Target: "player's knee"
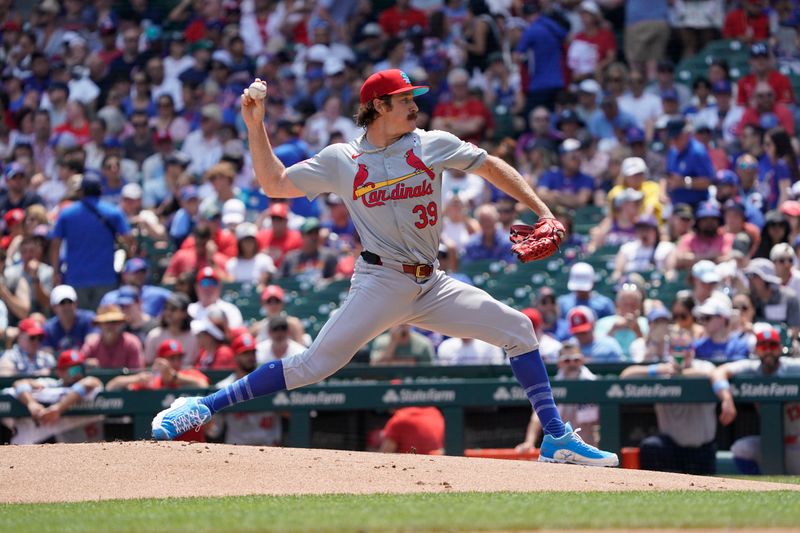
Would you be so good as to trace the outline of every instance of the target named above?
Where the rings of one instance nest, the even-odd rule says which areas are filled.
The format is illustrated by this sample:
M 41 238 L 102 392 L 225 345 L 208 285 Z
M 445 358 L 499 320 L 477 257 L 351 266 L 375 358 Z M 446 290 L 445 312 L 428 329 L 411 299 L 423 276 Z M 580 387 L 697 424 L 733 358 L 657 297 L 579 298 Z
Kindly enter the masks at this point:
M 511 357 L 528 353 L 538 348 L 539 344 L 531 321 L 527 316 L 520 312 L 515 312 L 513 319 L 513 327 L 510 331 L 511 338 L 508 342 L 507 354 Z

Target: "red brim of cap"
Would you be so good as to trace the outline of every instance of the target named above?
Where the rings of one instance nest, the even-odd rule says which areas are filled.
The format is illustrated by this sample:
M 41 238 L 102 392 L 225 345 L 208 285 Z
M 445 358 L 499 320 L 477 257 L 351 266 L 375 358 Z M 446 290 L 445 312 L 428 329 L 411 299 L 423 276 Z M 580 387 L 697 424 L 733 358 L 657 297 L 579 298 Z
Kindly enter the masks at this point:
M 800 216 L 800 202 L 793 202 L 789 201 L 791 202 L 786 202 L 781 206 L 780 211 L 785 214 L 789 216 Z
M 414 97 L 422 95 L 428 92 L 431 89 L 427 86 L 403 86 L 405 87 L 380 95 L 373 96 L 375 98 L 379 98 L 383 96 L 387 96 L 409 92 L 412 92 Z M 360 103 L 367 103 L 365 101 Z
M 572 325 L 569 329 L 570 333 L 582 333 L 591 331 L 593 328 L 593 324 L 591 323 L 587 323 L 585 324 L 584 324 L 572 327 Z
M 29 336 L 38 336 L 43 335 L 45 334 L 45 330 L 41 327 L 35 327 L 29 328 L 26 330 L 22 332 L 26 333 Z

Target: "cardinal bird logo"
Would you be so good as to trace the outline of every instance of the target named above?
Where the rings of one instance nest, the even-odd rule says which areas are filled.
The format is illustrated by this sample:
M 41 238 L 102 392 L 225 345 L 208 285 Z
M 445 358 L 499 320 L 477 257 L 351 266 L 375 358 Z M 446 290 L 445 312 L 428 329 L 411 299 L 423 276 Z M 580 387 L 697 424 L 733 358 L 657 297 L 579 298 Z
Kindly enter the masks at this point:
M 413 168 L 417 170 L 425 172 L 432 181 L 436 177 L 432 169 L 425 164 L 413 151 L 413 149 L 409 149 L 405 154 L 405 158 L 408 165 Z
M 368 178 L 369 174 L 366 164 L 359 164 L 358 169 L 355 175 L 354 179 L 353 190 L 354 188 L 353 196 L 353 200 L 357 200 L 359 196 L 357 193 L 359 189 L 363 186 Z

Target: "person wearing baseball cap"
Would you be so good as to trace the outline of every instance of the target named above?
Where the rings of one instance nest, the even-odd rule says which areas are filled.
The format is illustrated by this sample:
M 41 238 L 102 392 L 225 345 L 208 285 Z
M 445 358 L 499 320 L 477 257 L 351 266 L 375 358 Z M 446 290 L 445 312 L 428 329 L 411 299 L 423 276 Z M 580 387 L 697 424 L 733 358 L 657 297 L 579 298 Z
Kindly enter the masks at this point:
M 351 290 L 344 305 L 324 328 L 326 342 L 315 343 L 299 354 L 272 361 L 213 395 L 180 400 L 155 416 L 151 429 L 155 439 L 168 440 L 209 420 L 214 413 L 234 404 L 322 380 L 345 365 L 374 332 L 401 325 L 406 317 L 418 314 L 422 323 L 450 324 L 448 331 L 457 337 L 474 337 L 497 346 L 511 346 L 506 352 L 522 389 L 527 391 L 545 430 L 541 456 L 546 460 L 598 466 L 618 466 L 618 456 L 585 444 L 569 424 L 564 424 L 558 413 L 531 324 L 519 311 L 495 301 L 489 294 L 447 277 L 436 269 L 440 229 L 434 206 L 425 207 L 430 198 L 441 198 L 441 169 L 450 167 L 481 176 L 530 209 L 552 229 L 554 242 L 561 242 L 567 231 L 514 167 L 447 132 L 426 131 L 417 127 L 418 110 L 414 97 L 428 89 L 414 84 L 402 71 L 393 69 L 374 73 L 363 84 L 355 123 L 367 131 L 353 142 L 331 144 L 306 161 L 284 168 L 271 148 L 264 121 L 265 101 L 251 97 L 249 88 L 241 95 L 241 114 L 247 129 L 255 176 L 267 197 L 290 198 L 305 196 L 311 200 L 322 193 L 336 192 L 345 198 L 364 245 L 357 276 L 365 282 L 367 291 Z M 421 308 L 420 285 L 429 284 L 432 304 Z M 423 202 L 417 209 L 404 211 L 418 200 Z M 290 273 L 288 256 L 281 269 Z M 454 319 L 462 314 L 471 315 L 473 319 Z M 260 90 L 268 89 L 259 78 Z M 559 59 L 549 54 L 556 67 Z M 357 317 L 370 314 L 367 322 Z
M 42 324 L 37 318 L 27 317 L 20 321 L 18 327 L 19 333 L 13 346 L 0 356 L 0 376 L 27 375 L 41 374 L 47 375 L 56 363 L 53 355 L 41 348 L 44 338 L 45 331 Z
M 121 280 L 122 286 L 130 286 L 138 289 L 138 295 L 143 312 L 152 317 L 160 316 L 167 298 L 172 294 L 170 290 L 160 286 L 148 284 L 147 280 L 149 271 L 149 266 L 146 260 L 140 257 L 132 257 L 125 262 L 121 273 Z M 101 300 L 100 306 L 118 304 L 117 300 L 121 289 L 116 289 L 105 294 Z
M 712 403 L 693 404 L 657 403 L 655 407 L 658 434 L 646 437 L 639 445 L 641 467 L 650 470 L 676 472 L 700 475 L 712 475 L 716 473 L 716 406 Z M 625 368 L 619 376 L 623 379 L 643 379 L 657 377 L 664 379 L 675 376 L 696 377 L 709 377 L 714 369 L 714 363 L 696 358 L 691 331 L 672 325 L 666 335 L 668 355 L 666 361 L 642 365 L 635 365 Z
M 11 444 L 34 444 L 44 442 L 54 438 L 58 442 L 95 442 L 103 439 L 103 427 L 99 417 L 92 416 L 72 417 L 67 422 L 61 419 L 62 415 L 79 402 L 92 399 L 103 390 L 103 384 L 97 377 L 85 375 L 85 356 L 77 350 L 66 350 L 59 354 L 54 370 L 59 379 L 22 379 L 14 382 L 12 394 L 30 411 L 31 419 L 15 419 L 15 433 L 11 440 Z
M 118 376 L 110 380 L 106 386 L 106 390 L 110 391 L 121 390 L 151 390 L 193 388 L 206 388 L 209 384 L 208 378 L 201 372 L 193 368 L 184 369 L 180 368 L 185 355 L 182 343 L 175 339 L 166 339 L 158 346 L 156 358 L 153 362 L 150 370 L 128 375 Z M 198 440 L 196 435 L 190 435 L 192 440 Z
M 733 313 L 732 302 L 728 296 L 722 293 L 715 293 L 692 310 L 696 320 L 703 328 L 703 335 L 694 344 L 695 358 L 710 361 L 716 364 L 748 358 L 750 350 L 747 341 L 739 335 L 731 335 L 730 330 L 731 318 Z
M 226 270 L 229 276 L 234 282 L 245 283 L 255 283 L 261 286 L 265 285 L 276 274 L 277 270 L 271 257 L 258 251 L 257 236 L 258 231 L 255 224 L 248 222 L 242 222 L 234 229 L 237 240 L 238 253 L 236 257 L 229 259 L 226 265 Z
M 13 209 L 26 209 L 30 206 L 35 204 L 46 205 L 41 196 L 29 187 L 30 180 L 26 166 L 19 162 L 13 162 L 4 167 L 5 188 L 0 190 L 0 213 L 6 213 Z
M 568 311 L 578 306 L 588 306 L 597 318 L 608 316 L 615 314 L 614 302 L 606 296 L 592 290 L 596 280 L 596 274 L 594 269 L 589 263 L 579 262 L 571 266 L 567 286 L 570 293 L 557 297 L 557 303 L 562 317 L 566 318 Z
M 271 318 L 281 316 L 286 317 L 289 327 L 290 339 L 302 345 L 308 346 L 311 342 L 311 338 L 305 331 L 303 324 L 298 317 L 294 316 L 288 315 L 284 308 L 286 301 L 286 296 L 284 290 L 278 285 L 272 284 L 265 287 L 261 293 L 260 298 L 262 309 L 262 314 L 267 317 L 254 323 L 249 327 L 249 332 L 255 337 L 258 342 L 263 342 L 269 338 L 268 325 Z
M 775 244 L 772 248 L 770 252 L 769 258 L 775 266 L 776 275 L 781 279 L 781 284 L 794 290 L 796 294 L 800 295 L 800 271 L 796 269 L 797 260 L 797 256 L 794 249 L 790 244 L 784 242 Z
M 790 326 L 791 336 L 795 336 L 800 330 L 800 303 L 796 294 L 789 288 L 782 285 L 781 278 L 777 276 L 774 264 L 767 258 L 755 258 L 750 261 L 744 271 L 749 284 L 756 310 L 755 320 L 760 321 L 767 321 L 773 323 L 783 322 Z
M 598 337 L 594 335 L 594 328 L 596 321 L 595 313 L 588 307 L 581 305 L 571 308 L 567 315 L 567 321 L 569 325 L 569 330 L 580 347 L 580 352 L 591 362 L 621 362 L 625 360 L 622 349 L 619 344 L 614 338 L 606 336 Z
M 277 268 L 281 266 L 286 254 L 293 250 L 301 248 L 303 244 L 301 233 L 295 229 L 290 229 L 288 224 L 290 211 L 287 203 L 274 201 L 269 207 L 266 214 L 270 219 L 270 226 L 260 230 L 256 237 L 260 250 L 266 252 L 273 260 Z
M 666 180 L 665 184 L 672 204 L 685 203 L 695 207 L 708 199 L 708 188 L 712 184 L 715 173 L 713 164 L 706 147 L 692 136 L 693 126 L 682 117 L 676 117 L 669 120 L 666 126 L 666 131 L 670 146 L 667 157 Z
M 710 378 L 713 390 L 721 403 L 719 421 L 726 427 L 736 419 L 737 412 L 729 380 L 737 376 L 753 378 L 765 378 L 800 375 L 800 359 L 784 355 L 784 349 L 779 331 L 772 325 L 761 323 L 754 325 L 756 340 L 753 354 L 757 358 L 752 358 L 721 365 L 713 370 Z M 755 475 L 762 473 L 762 457 L 761 436 L 747 436 L 736 440 L 731 447 L 735 463 L 741 473 Z M 784 463 L 787 474 L 800 475 L 800 437 L 795 429 L 784 434 Z M 797 404 L 790 404 L 785 409 L 791 409 Z
M 537 185 L 536 192 L 545 202 L 561 205 L 572 208 L 586 206 L 591 199 L 594 188 L 594 179 L 579 170 L 584 159 L 581 153 L 581 142 L 576 139 L 565 139 L 559 147 L 560 165 L 545 172 L 540 178 Z
M 191 236 L 184 240 L 182 247 L 172 255 L 162 280 L 163 284 L 175 284 L 180 274 L 193 271 L 200 271 L 206 268 L 211 268 L 220 274 L 226 276 L 225 271 L 225 265 L 228 259 L 236 255 L 236 243 L 234 235 L 226 230 L 221 230 L 217 224 L 215 228 L 209 222 L 200 222 L 193 228 Z M 229 256 L 221 252 L 217 239 L 213 239 L 217 246 L 217 251 L 211 253 L 209 244 L 215 235 L 219 236 L 222 232 L 226 233 L 221 239 L 227 242 L 227 235 L 233 240 L 233 253 Z
M 552 287 L 542 286 L 531 298 L 532 303 L 541 313 L 543 323 L 541 327 L 542 331 L 550 335 L 560 343 L 571 337 L 566 319 L 560 316 L 555 292 Z
M 197 320 L 206 318 L 210 310 L 215 308 L 224 314 L 226 320 L 229 327 L 236 328 L 243 325 L 243 319 L 240 309 L 233 304 L 222 299 L 222 282 L 219 272 L 214 268 L 207 266 L 198 271 L 195 281 L 195 291 L 197 295 L 198 301 L 191 303 L 188 308 L 189 314 L 192 318 Z
M 54 315 L 44 323 L 45 335 L 44 345 L 54 352 L 72 348 L 79 349 L 83 346 L 88 335 L 94 331 L 94 312 L 79 308 L 79 301 L 75 289 L 68 285 L 58 285 L 50 292 L 50 306 Z
M 751 105 L 752 98 L 756 91 L 756 87 L 759 82 L 767 82 L 774 92 L 775 102 L 791 106 L 795 103 L 795 98 L 789 78 L 776 69 L 768 42 L 755 42 L 750 47 L 750 73 L 738 79 L 737 104 L 745 108 Z

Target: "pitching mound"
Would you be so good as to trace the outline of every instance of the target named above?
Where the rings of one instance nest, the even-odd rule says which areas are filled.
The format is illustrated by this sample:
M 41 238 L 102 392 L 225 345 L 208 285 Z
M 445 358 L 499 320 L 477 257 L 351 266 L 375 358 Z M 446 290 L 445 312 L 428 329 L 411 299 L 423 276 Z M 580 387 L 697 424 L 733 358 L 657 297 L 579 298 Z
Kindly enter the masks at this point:
M 516 461 L 384 454 L 357 452 L 203 444 L 140 442 L 0 447 L 0 503 L 49 502 L 169 497 L 249 495 L 253 494 L 394 493 L 466 491 L 615 491 L 638 490 L 800 490 L 800 486 L 630 470 L 595 468 Z

